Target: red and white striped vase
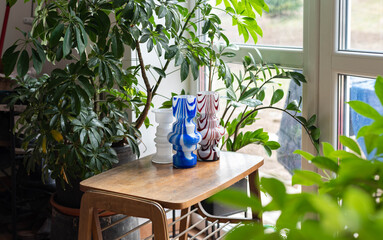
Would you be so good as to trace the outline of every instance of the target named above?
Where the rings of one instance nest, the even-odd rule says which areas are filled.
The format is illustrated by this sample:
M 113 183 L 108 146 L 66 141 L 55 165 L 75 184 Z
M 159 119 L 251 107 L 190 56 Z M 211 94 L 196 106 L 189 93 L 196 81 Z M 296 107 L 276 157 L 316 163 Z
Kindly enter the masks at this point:
M 214 161 L 219 160 L 220 154 L 220 150 L 218 146 L 219 141 L 225 133 L 225 128 L 219 125 L 219 120 L 216 115 L 219 109 L 219 94 L 213 91 L 203 91 L 197 93 L 197 110 L 200 115 L 197 119 L 197 129 L 202 136 L 202 141 L 199 143 L 200 147 L 197 151 L 197 155 L 199 160 L 206 161 Z

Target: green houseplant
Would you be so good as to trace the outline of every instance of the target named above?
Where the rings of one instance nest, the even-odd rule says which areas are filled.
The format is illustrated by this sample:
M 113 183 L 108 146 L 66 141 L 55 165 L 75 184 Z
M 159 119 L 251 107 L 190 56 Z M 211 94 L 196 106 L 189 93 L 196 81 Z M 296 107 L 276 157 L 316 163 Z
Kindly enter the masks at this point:
M 217 62 L 224 61 L 215 56 L 223 56 L 230 58 L 235 56 L 235 46 L 230 45 L 216 44 L 216 53 L 209 65 L 208 84 L 209 91 L 213 90 L 213 86 L 223 86 L 216 91 L 223 92 L 224 103 L 222 115 L 219 116 L 221 120 L 221 125 L 225 127 L 226 131 L 226 135 L 222 138 L 221 148 L 230 151 L 237 151 L 251 144 L 255 144 L 263 146 L 268 156 L 272 156 L 272 151 L 279 149 L 281 145 L 278 142 L 270 140 L 269 135 L 263 128 L 259 127 L 255 129 L 249 130 L 245 127 L 252 125 L 257 127 L 257 115 L 259 111 L 279 111 L 285 113 L 287 117 L 292 119 L 298 123 L 309 137 L 314 147 L 319 151 L 319 142 L 320 130 L 315 126 L 316 118 L 316 114 L 307 118 L 299 115 L 301 111 L 302 97 L 298 96 L 290 97 L 290 92 L 287 93 L 283 88 L 289 81 L 296 86 L 300 86 L 306 82 L 305 76 L 302 74 L 293 70 L 285 70 L 275 65 L 271 65 L 266 63 L 259 52 L 257 58 L 251 54 L 243 57 L 242 66 L 243 70 L 236 73 L 227 72 L 226 68 Z M 223 208 L 219 204 L 202 202 L 205 208 L 210 214 L 229 214 L 235 212 L 235 210 Z M 240 181 L 233 187 L 246 190 L 246 181 Z M 288 94 L 284 108 L 275 105 L 282 100 Z M 213 84 L 213 81 L 222 81 L 222 84 Z M 172 106 L 169 100 L 164 106 Z
M 271 155 L 272 151 L 280 147 L 279 143 L 274 141 L 269 141 L 268 133 L 261 128 L 254 131 L 242 131 L 246 126 L 255 124 L 257 117 L 257 112 L 265 110 L 267 111 L 274 110 L 283 112 L 292 118 L 303 127 L 304 131 L 308 134 L 313 145 L 318 151 L 320 131 L 315 125 L 316 115 L 310 116 L 307 118 L 298 115 L 301 111 L 302 96 L 297 96 L 299 100 L 290 100 L 290 92 L 286 93 L 280 86 L 285 84 L 283 82 L 276 84 L 275 80 L 291 80 L 293 84 L 300 86 L 306 82 L 305 76 L 302 74 L 293 70 L 285 70 L 275 65 L 270 65 L 264 62 L 260 53 L 258 52 L 259 58 L 259 62 L 255 60 L 256 58 L 250 54 L 244 57 L 242 62 L 243 70 L 236 74 L 232 73 L 230 76 L 222 75 L 222 79 L 226 88 L 226 102 L 223 113 L 221 117 L 221 124 L 227 129 L 227 136 L 223 138 L 221 149 L 225 147 L 229 151 L 236 151 L 250 144 L 256 143 L 262 145 L 269 156 Z M 285 108 L 274 106 L 288 93 L 287 103 Z M 218 48 L 222 55 L 225 51 L 225 47 Z M 266 93 L 266 89 L 272 89 L 270 95 Z M 237 110 L 238 116 L 232 117 Z M 234 56 L 228 53 L 227 56 Z M 208 81 L 212 82 L 212 78 Z M 209 86 L 213 86 L 210 82 Z
M 28 152 L 25 162 L 29 171 L 33 170 L 36 164 L 41 164 L 42 158 L 43 175 L 49 175 L 68 190 L 79 181 L 110 168 L 117 160 L 115 152 L 111 148 L 112 144 L 117 142 L 127 144 L 137 153 L 136 139 L 142 126 L 149 125 L 147 115 L 161 83 L 166 81 L 169 66 L 172 62 L 180 71 L 181 82 L 190 76 L 194 79 L 198 78 L 199 67 L 208 66 L 216 51 L 210 43 L 206 43 L 200 33 L 208 35 L 211 43 L 217 39 L 223 39 L 229 46 L 229 41 L 222 31 L 219 18 L 210 10 L 214 7 L 204 0 L 198 0 L 188 9 L 183 0 L 145 1 L 138 0 L 120 1 L 71 0 L 47 1 L 38 0 L 31 33 L 23 33 L 24 39 L 19 40 L 4 53 L 3 58 L 6 63 L 4 67 L 5 74 L 9 75 L 16 66 L 18 87 L 14 102 L 21 100 L 28 106 L 18 123 L 24 136 L 23 146 Z M 256 13 L 262 16 L 262 10 L 269 10 L 263 0 L 239 1 L 223 1 L 217 0 L 217 4 L 224 5 L 224 11 L 233 18 L 233 25 L 237 25 L 239 34 L 244 36 L 246 41 L 251 37 L 256 41 L 258 35 L 263 35 L 255 19 Z M 127 48 L 134 50 L 138 58 L 138 64 L 129 67 L 121 65 Z M 27 75 L 29 67 L 33 66 L 37 74 L 41 74 L 43 66 L 47 61 L 57 66 L 54 70 L 36 78 Z M 162 59 L 158 66 L 145 64 L 142 48 Z M 136 117 L 135 122 L 126 114 L 125 109 L 132 109 Z M 230 72 L 223 61 L 219 61 L 220 69 Z
M 44 175 L 49 174 L 63 185 L 71 185 L 74 181 L 84 179 L 107 169 L 116 161 L 115 153 L 110 147 L 112 143 L 122 140 L 129 144 L 138 153 L 135 140 L 142 124 L 149 125 L 147 115 L 160 84 L 166 79 L 168 65 L 174 60 L 175 67 L 179 67 L 181 80 L 185 80 L 190 74 L 195 80 L 198 76 L 198 67 L 208 65 L 215 51 L 197 35 L 199 31 L 198 23 L 202 24 L 202 34 L 208 34 L 210 39 L 224 39 L 228 45 L 228 40 L 221 31 L 219 18 L 211 12 L 213 7 L 205 1 L 197 0 L 190 10 L 181 5 L 186 1 L 124 1 L 60 0 L 58 1 L 37 1 L 36 15 L 31 33 L 23 33 L 24 39 L 19 40 L 4 53 L 4 72 L 8 76 L 16 66 L 18 75 L 17 80 L 19 86 L 14 101 L 27 101 L 28 106 L 18 122 L 25 137 L 23 146 L 28 152 L 26 163 L 29 170 L 34 170 L 35 164 L 44 159 L 43 170 Z M 238 31 L 247 41 L 250 35 L 255 41 L 258 34 L 263 34 L 255 21 L 255 12 L 261 15 L 263 10 L 269 10 L 263 0 L 241 1 L 216 1 L 225 6 L 224 10 L 233 17 L 233 24 L 238 26 Z M 26 74 L 31 64 L 39 75 L 46 61 L 55 64 L 64 63 L 65 67 L 58 67 L 49 73 L 35 79 Z M 164 65 L 159 66 L 145 65 L 141 46 L 163 58 Z M 121 62 L 126 46 L 137 52 L 138 65 L 124 68 Z M 138 118 L 133 124 L 125 112 L 126 108 L 133 109 Z M 149 80 L 151 75 L 157 79 L 153 85 Z M 220 61 L 221 69 L 227 69 L 224 63 Z M 141 77 L 143 84 L 138 81 Z
M 262 178 L 260 182 L 261 188 L 272 197 L 272 201 L 264 207 L 255 197 L 249 197 L 243 193 L 231 191 L 221 192 L 214 199 L 236 206 L 250 205 L 261 212 L 274 211 L 282 211 L 273 232 L 264 232 L 264 227 L 258 224 L 245 224 L 233 229 L 226 239 L 249 239 L 357 239 L 380 239 L 383 233 L 382 187 L 383 167 L 383 115 L 366 103 L 359 101 L 349 101 L 350 107 L 359 114 L 371 119 L 372 123 L 361 128 L 356 137 L 359 138 L 363 137 L 368 157 L 364 157 L 360 147 L 354 139 L 342 135 L 339 139 L 343 146 L 350 150 L 336 150 L 328 143 L 322 143 L 323 155 L 314 156 L 309 153 L 299 150 L 295 151 L 316 166 L 320 171 L 319 173 L 303 170 L 296 170 L 292 180 L 293 184 L 299 184 L 318 187 L 318 193 L 287 194 L 284 185 L 279 180 L 271 178 Z M 375 87 L 375 92 L 383 107 L 383 78 L 379 76 L 376 80 Z

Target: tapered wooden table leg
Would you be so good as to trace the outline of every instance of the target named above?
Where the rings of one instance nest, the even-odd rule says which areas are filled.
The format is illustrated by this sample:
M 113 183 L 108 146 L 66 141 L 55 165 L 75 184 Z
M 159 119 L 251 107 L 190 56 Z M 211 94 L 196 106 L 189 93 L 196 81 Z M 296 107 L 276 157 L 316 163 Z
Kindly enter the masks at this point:
M 92 227 L 92 240 L 102 240 L 102 234 L 100 224 L 99 218 L 98 211 L 97 209 L 93 209 Z
M 251 194 L 259 199 L 260 202 L 261 200 L 261 195 L 259 183 L 259 171 L 257 170 L 255 171 L 249 175 L 249 179 L 250 191 Z M 258 220 L 261 224 L 262 222 L 262 217 L 261 213 L 257 212 L 256 210 L 252 209 L 252 219 Z
M 79 225 L 79 230 L 78 239 L 81 240 L 91 240 L 92 238 L 91 233 L 92 235 L 93 210 L 94 208 L 89 206 L 88 201 L 88 194 L 84 193 L 81 204 L 80 212 Z
M 187 229 L 189 225 L 190 221 L 190 216 L 187 216 L 187 217 L 183 219 L 180 221 L 180 225 L 179 232 L 181 233 Z M 190 207 L 181 210 L 181 216 L 182 216 L 189 213 L 190 209 Z M 187 240 L 188 233 L 187 232 L 181 236 L 180 237 L 179 239 L 182 240 Z

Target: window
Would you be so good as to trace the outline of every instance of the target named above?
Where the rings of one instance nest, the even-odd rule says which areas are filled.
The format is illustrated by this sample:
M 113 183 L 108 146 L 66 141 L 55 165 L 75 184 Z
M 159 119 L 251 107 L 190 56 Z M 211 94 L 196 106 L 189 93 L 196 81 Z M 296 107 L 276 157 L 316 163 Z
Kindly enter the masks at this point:
M 297 48 L 303 48 L 303 0 L 266 0 L 270 9 L 268 13 L 263 14 L 263 16 L 257 19 L 258 24 L 263 30 L 263 36 L 258 39 L 257 45 L 260 46 L 286 47 Z M 224 32 L 233 43 L 245 44 L 242 36 L 238 36 L 236 27 L 232 27 L 231 19 L 225 17 L 225 13 L 221 11 L 217 8 L 213 9 L 213 12 L 219 16 L 222 22 L 222 26 L 224 26 Z M 250 39 L 246 44 L 254 44 L 254 40 Z M 215 5 L 215 0 L 210 0 L 211 5 Z
M 303 0 L 303 8 L 290 14 L 278 14 L 271 20 L 266 13 L 259 21 L 265 37 L 258 40 L 257 47 L 262 54 L 265 61 L 286 67 L 298 69 L 302 69 L 308 81 L 302 88 L 303 98 L 303 110 L 302 115 L 307 117 L 317 113 L 318 119 L 317 124 L 321 131 L 321 141 L 329 142 L 336 147 L 338 134 L 347 134 L 352 137 L 355 133 L 352 113 L 344 103 L 353 98 L 354 94 L 361 91 L 358 86 L 365 87 L 376 79 L 376 75 L 383 75 L 383 14 L 383 0 Z M 230 60 L 233 64 L 231 69 L 235 72 L 235 64 L 241 63 L 241 58 L 250 52 L 257 55 L 251 42 L 245 44 L 239 40 L 236 41 L 241 44 L 236 57 Z M 315 151 L 306 135 L 302 133 L 302 149 L 314 153 Z M 293 24 L 291 29 L 286 27 L 288 25 L 286 15 L 292 18 L 300 19 L 301 23 Z M 295 33 L 296 37 L 302 36 L 303 41 L 295 40 L 293 45 L 287 38 L 291 33 Z M 307 169 L 315 171 L 314 167 L 303 159 L 301 167 Z M 290 1 L 282 1 L 264 0 L 268 3 L 275 2 L 286 3 Z M 343 108 L 342 112 L 338 112 L 339 106 Z M 267 164 L 262 168 L 267 170 Z M 303 188 L 303 190 L 310 190 L 310 188 Z M 302 31 L 299 30 L 302 23 Z M 271 37 L 266 34 L 272 33 Z M 278 30 L 280 26 L 285 26 Z
M 358 95 L 359 100 L 371 100 L 360 96 L 374 81 L 377 75 L 383 75 L 383 46 L 382 44 L 383 28 L 376 25 L 382 23 L 380 11 L 383 1 L 379 0 L 375 1 L 351 0 L 321 0 L 317 6 L 311 6 L 312 10 L 316 7 L 327 11 L 321 11 L 317 17 L 317 23 L 313 22 L 313 26 L 317 24 L 319 36 L 317 43 L 312 46 L 320 51 L 317 54 L 319 60 L 317 64 L 318 72 L 316 72 L 318 88 L 318 97 L 317 101 L 319 121 L 319 125 L 322 133 L 321 137 L 323 141 L 331 142 L 335 147 L 338 142 L 338 136 L 343 134 L 353 136 L 357 130 L 353 127 L 356 120 L 353 113 L 344 103 Z M 316 71 L 311 69 L 311 73 Z M 357 121 L 363 121 L 361 118 Z
M 258 39 L 257 48 L 261 53 L 264 61 L 270 64 L 277 64 L 283 68 L 296 69 L 300 71 L 303 69 L 303 0 L 265 0 L 269 5 L 270 13 L 264 13 L 262 17 L 257 19 L 258 23 L 262 28 L 264 36 Z M 261 170 L 261 176 L 271 177 L 275 177 L 281 180 L 285 183 L 288 192 L 294 193 L 302 191 L 300 186 L 292 186 L 291 183 L 292 172 L 296 169 L 301 169 L 301 158 L 297 155 L 293 154 L 293 151 L 301 148 L 302 136 L 302 131 L 301 126 L 286 114 L 276 110 L 269 109 L 259 111 L 257 116 L 258 120 L 253 124 L 245 127 L 244 131 L 254 131 L 260 128 L 269 133 L 270 140 L 278 141 L 281 145 L 280 149 L 272 153 L 271 157 L 268 158 L 263 147 L 255 144 L 248 145 L 238 151 L 240 152 L 265 156 L 265 162 Z M 242 36 L 238 38 L 236 28 L 232 27 L 231 20 L 224 15 L 219 9 L 213 8 L 214 13 L 218 15 L 222 21 L 225 33 L 232 42 L 237 43 L 239 48 L 236 53 L 236 57 L 227 59 L 232 73 L 238 74 L 243 69 L 242 64 L 242 58 L 250 53 L 256 57 L 258 55 L 255 49 L 254 43 L 251 39 L 245 44 Z M 266 94 L 271 98 L 272 88 L 277 89 L 283 87 L 285 92 L 285 96 L 281 101 L 277 103 L 278 107 L 285 108 L 287 104 L 288 92 L 290 92 L 290 100 L 297 99 L 302 95 L 302 87 L 298 87 L 292 82 L 283 79 L 283 85 L 279 86 L 280 80 L 276 80 L 275 85 L 266 90 Z M 219 81 L 214 81 L 213 90 L 224 89 L 218 93 L 222 96 L 226 95 L 226 89 L 223 82 Z M 274 224 L 278 214 L 268 216 L 264 216 L 265 223 Z M 238 116 L 245 107 L 240 106 L 234 111 L 232 119 Z M 226 102 L 224 98 L 221 98 L 220 107 L 221 113 L 217 115 L 221 117 Z M 207 90 L 207 83 L 202 80 L 200 90 Z M 214 6 L 216 0 L 210 0 L 210 3 Z M 263 196 L 266 201 L 267 197 Z
M 348 106 L 347 102 L 357 100 L 362 101 L 367 103 L 376 109 L 383 114 L 383 108 L 381 105 L 379 100 L 375 94 L 374 86 L 376 80 L 372 78 L 368 78 L 355 76 L 345 75 L 339 75 L 339 96 L 338 119 L 338 135 L 345 135 L 355 139 L 359 130 L 364 126 L 372 123 L 372 120 L 358 114 L 352 109 Z M 356 140 L 360 146 L 364 155 L 368 157 L 367 152 L 364 146 L 363 141 L 364 143 L 363 137 Z M 338 148 L 342 147 L 338 142 Z
M 339 32 L 340 36 L 339 49 L 343 50 L 365 52 L 383 52 L 383 15 L 381 14 L 383 11 L 383 0 L 349 0 L 340 2 L 340 30 Z

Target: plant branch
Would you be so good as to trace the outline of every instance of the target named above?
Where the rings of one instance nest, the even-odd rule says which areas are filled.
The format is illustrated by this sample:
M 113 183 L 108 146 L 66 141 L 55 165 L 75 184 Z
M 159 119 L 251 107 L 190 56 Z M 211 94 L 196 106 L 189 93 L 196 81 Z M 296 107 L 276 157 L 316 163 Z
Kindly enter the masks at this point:
M 299 123 L 305 130 L 308 135 L 309 135 L 311 143 L 315 146 L 315 143 L 310 134 L 310 132 L 308 128 L 298 119 L 292 114 L 285 109 L 280 108 L 271 106 L 268 106 L 264 107 L 256 108 L 241 118 L 241 119 L 238 123 L 235 130 L 234 135 L 233 146 L 235 142 L 236 141 L 239 129 L 243 122 L 252 114 L 257 111 L 265 109 L 272 109 L 281 111 L 286 113 Z
M 213 51 L 210 53 L 209 66 L 209 80 L 208 91 L 212 91 L 212 77 L 213 69 L 212 71 L 213 58 L 212 53 L 214 50 L 213 49 L 213 41 L 212 39 L 210 46 L 211 44 L 211 51 Z
M 228 104 L 228 101 L 226 101 L 226 104 L 225 109 L 222 116 L 222 118 L 223 120 L 226 115 L 228 111 L 231 107 L 232 106 Z
M 140 44 L 137 40 L 136 45 L 136 49 L 138 56 L 142 77 L 144 81 L 147 94 L 147 100 L 144 109 L 137 120 L 135 126 L 136 129 L 139 129 L 141 127 L 145 120 L 149 111 L 152 100 L 152 96 L 151 87 L 147 76 L 143 59 L 140 47 Z
M 136 43 L 136 48 L 138 55 L 142 76 L 145 83 L 145 85 L 147 92 L 147 101 L 144 108 L 136 122 L 135 127 L 137 130 L 141 127 L 145 120 L 148 114 L 152 100 L 152 96 L 153 98 L 155 96 L 159 86 L 163 79 L 163 77 L 159 76 L 158 80 L 153 88 L 150 87 L 149 81 L 146 74 L 145 67 L 142 56 L 138 40 Z M 181 38 L 189 23 L 196 10 L 201 2 L 202 1 L 198 1 L 191 12 L 189 14 L 177 38 Z M 168 59 L 162 69 L 165 73 L 172 59 Z
M 178 36 L 178 38 L 181 38 L 189 23 L 194 13 L 197 9 L 201 1 L 198 1 L 192 10 L 189 14 Z M 156 84 L 152 90 L 151 92 L 153 97 L 154 95 L 155 97 L 158 88 L 164 77 L 160 76 Z M 164 66 L 162 70 L 165 72 L 167 69 L 171 61 L 171 59 L 168 59 Z
M 225 126 L 226 127 L 230 120 L 232 116 L 235 111 L 236 108 L 233 108 L 233 109 L 226 121 Z M 252 82 L 250 81 L 248 84 L 241 93 L 239 97 L 239 99 L 242 95 L 243 97 L 243 95 L 248 88 Z M 248 106 L 246 106 L 244 111 L 243 112 L 243 116 L 246 113 Z M 245 78 L 246 74 L 246 73 L 245 71 L 243 78 Z M 238 88 L 236 89 L 239 89 L 239 85 Z

